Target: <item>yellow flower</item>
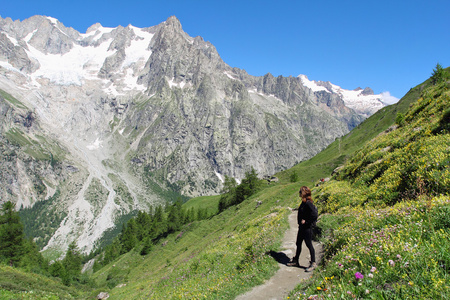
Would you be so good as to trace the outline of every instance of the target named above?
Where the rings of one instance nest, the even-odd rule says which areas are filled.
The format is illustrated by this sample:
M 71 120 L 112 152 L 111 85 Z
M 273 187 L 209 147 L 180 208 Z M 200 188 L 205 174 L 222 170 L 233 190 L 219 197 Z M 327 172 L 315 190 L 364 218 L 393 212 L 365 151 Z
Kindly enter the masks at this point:
M 317 291 L 318 289 L 319 291 L 323 289 L 321 287 L 317 287 Z

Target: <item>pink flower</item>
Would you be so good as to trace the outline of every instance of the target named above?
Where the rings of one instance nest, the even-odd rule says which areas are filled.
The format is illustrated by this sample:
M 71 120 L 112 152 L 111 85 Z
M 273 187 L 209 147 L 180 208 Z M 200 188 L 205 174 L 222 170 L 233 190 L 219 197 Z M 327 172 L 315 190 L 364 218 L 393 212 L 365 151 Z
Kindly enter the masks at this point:
M 388 262 L 390 266 L 394 266 L 395 264 L 396 263 L 392 260 L 389 260 Z
M 370 271 L 371 272 L 373 273 L 374 272 L 377 270 L 376 267 L 373 266 Z
M 364 278 L 363 274 L 359 273 L 361 272 L 356 272 L 355 275 L 355 277 L 357 280 L 362 279 Z

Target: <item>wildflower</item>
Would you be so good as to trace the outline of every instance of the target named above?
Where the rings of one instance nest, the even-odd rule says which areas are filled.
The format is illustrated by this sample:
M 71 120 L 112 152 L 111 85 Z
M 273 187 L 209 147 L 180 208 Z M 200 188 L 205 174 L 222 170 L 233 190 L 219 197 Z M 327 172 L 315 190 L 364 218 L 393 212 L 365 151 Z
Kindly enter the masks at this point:
M 401 259 L 401 255 L 399 253 L 396 257 L 399 259 Z
M 410 281 L 407 283 L 411 286 L 413 286 L 414 283 L 411 281 Z
M 317 286 L 317 290 L 319 290 L 319 291 L 323 289 L 319 286 L 318 288 Z
M 356 272 L 355 275 L 355 277 L 357 280 L 362 279 L 364 278 L 363 274 L 359 273 L 361 272 Z
M 370 292 L 367 288 L 365 291 L 366 294 L 369 294 Z
M 369 271 L 372 273 L 376 271 L 377 270 L 376 267 L 372 266 L 371 270 Z
M 369 278 L 373 278 L 373 274 L 371 273 L 369 273 L 368 276 Z
M 390 266 L 394 266 L 395 264 L 396 263 L 392 260 L 389 260 L 388 262 Z

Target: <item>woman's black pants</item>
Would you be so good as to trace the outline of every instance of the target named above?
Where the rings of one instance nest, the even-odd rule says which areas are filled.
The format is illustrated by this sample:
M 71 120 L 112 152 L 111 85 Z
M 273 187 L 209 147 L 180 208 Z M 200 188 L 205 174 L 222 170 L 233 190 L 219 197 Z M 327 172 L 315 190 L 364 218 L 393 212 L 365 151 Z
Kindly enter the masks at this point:
M 302 248 L 302 242 L 305 241 L 305 243 L 310 252 L 311 260 L 311 262 L 315 262 L 315 250 L 312 243 L 312 235 L 313 231 L 311 227 L 306 227 L 300 226 L 298 231 L 296 245 L 297 245 L 296 254 L 293 259 L 294 260 L 298 261 L 299 259 Z

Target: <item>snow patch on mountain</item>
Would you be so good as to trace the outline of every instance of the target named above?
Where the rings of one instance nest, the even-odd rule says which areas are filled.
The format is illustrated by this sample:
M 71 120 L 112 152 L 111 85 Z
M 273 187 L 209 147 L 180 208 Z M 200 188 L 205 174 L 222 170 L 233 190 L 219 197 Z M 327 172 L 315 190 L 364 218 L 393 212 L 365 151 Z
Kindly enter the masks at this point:
M 102 141 L 97 138 L 93 143 L 85 147 L 88 148 L 89 150 L 100 149 L 98 148 L 102 147 Z
M 85 47 L 76 44 L 71 51 L 63 55 L 59 54 L 45 54 L 30 45 L 28 45 L 29 50 L 26 50 L 29 57 L 38 60 L 41 66 L 36 72 L 31 75 L 35 79 L 41 77 L 47 78 L 54 83 L 61 85 L 76 85 L 81 86 L 84 80 L 89 80 L 98 79 L 96 75 L 100 69 L 105 59 L 108 55 L 108 50 L 109 44 L 113 41 L 110 39 L 95 47 L 91 46 Z
M 27 45 L 23 48 L 30 59 L 39 63 L 39 67 L 34 73 L 26 74 L 16 68 L 7 61 L 0 61 L 0 65 L 10 71 L 16 72 L 28 77 L 31 86 L 40 87 L 39 78 L 45 78 L 57 85 L 67 86 L 71 85 L 82 86 L 88 81 L 94 80 L 102 83 L 102 89 L 113 96 L 121 95 L 133 90 L 144 91 L 145 86 L 137 83 L 137 79 L 152 53 L 149 46 L 154 34 L 134 26 L 128 26 L 127 30 L 131 29 L 135 36 L 124 47 L 124 57 L 119 67 L 113 70 L 115 76 L 105 81 L 99 78 L 99 73 L 108 58 L 112 57 L 120 50 L 110 49 L 111 44 L 117 40 L 112 32 L 118 28 L 109 28 L 103 27 L 98 23 L 89 28 L 85 34 L 81 34 L 67 53 L 59 54 L 44 53 L 29 43 L 33 38 L 38 30 L 33 30 L 20 40 L 5 32 L 6 36 L 14 46 Z M 46 17 L 52 24 L 62 32 L 56 19 L 50 17 Z
M 332 93 L 340 95 L 346 106 L 367 117 L 371 115 L 375 112 L 387 105 L 383 100 L 385 97 L 381 94 L 373 94 L 372 90 L 367 88 L 365 89 L 358 88 L 354 90 L 347 90 L 340 87 L 329 82 L 320 82 L 309 80 L 306 75 L 299 75 L 298 77 L 300 78 L 304 86 L 308 88 L 314 92 L 323 92 Z
M 154 35 L 134 26 L 130 26 L 133 30 L 137 36 L 134 40 L 131 41 L 131 45 L 125 49 L 126 58 L 122 66 L 124 68 L 128 67 L 132 64 L 141 62 L 143 65 L 147 61 L 152 53 L 148 46 L 149 46 L 150 42 Z
M 300 78 L 304 86 L 308 88 L 314 92 L 324 91 L 329 92 L 325 87 L 317 85 L 315 81 L 310 81 L 306 75 L 299 75 L 298 77 Z

